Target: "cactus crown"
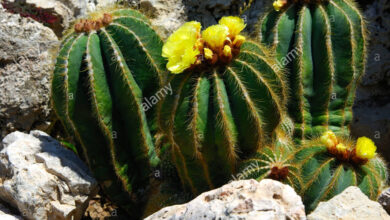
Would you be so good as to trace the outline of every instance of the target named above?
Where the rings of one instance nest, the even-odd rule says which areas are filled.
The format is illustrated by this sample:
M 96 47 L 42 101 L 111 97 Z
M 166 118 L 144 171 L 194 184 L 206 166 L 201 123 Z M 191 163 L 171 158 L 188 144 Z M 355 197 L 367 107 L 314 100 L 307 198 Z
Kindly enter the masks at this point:
M 284 10 L 286 8 L 290 5 L 293 4 L 321 4 L 331 1 L 329 0 L 276 0 L 273 2 L 273 6 L 276 11 Z
M 254 156 L 247 160 L 243 161 L 240 165 L 240 169 L 238 173 L 238 177 L 244 179 L 248 179 L 252 178 L 259 181 L 265 178 L 270 178 L 279 181 L 283 182 L 292 186 L 297 190 L 301 188 L 302 182 L 301 175 L 297 165 L 293 163 L 293 159 L 294 153 L 287 149 L 278 147 L 274 145 L 271 147 L 266 147 L 259 152 Z
M 88 33 L 94 30 L 95 31 L 97 31 L 104 27 L 108 26 L 112 21 L 113 19 L 112 15 L 108 14 L 109 13 L 104 13 L 102 17 L 96 20 L 90 19 L 82 19 L 75 24 L 74 28 L 75 32 L 79 33 L 83 32 Z
M 232 59 L 238 55 L 241 46 L 245 39 L 240 33 L 245 27 L 244 21 L 238 17 L 228 16 L 230 17 L 224 17 L 220 20 L 218 25 L 214 25 L 209 27 L 201 33 L 201 23 L 193 21 L 188 22 L 183 25 L 174 33 L 169 37 L 163 48 L 163 56 L 167 58 L 168 60 L 167 68 L 174 74 L 182 73 L 185 69 L 192 69 L 197 68 L 196 72 L 201 72 L 203 69 L 213 67 L 220 64 L 225 65 L 231 62 Z

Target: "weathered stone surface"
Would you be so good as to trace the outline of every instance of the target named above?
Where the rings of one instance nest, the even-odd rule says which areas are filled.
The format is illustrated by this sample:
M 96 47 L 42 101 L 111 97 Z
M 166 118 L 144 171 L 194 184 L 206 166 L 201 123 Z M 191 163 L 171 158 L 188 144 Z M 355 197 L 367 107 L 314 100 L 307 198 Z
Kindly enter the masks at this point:
M 32 131 L 28 134 L 18 132 L 14 132 L 6 136 L 1 143 L 0 160 L 0 199 L 7 202 L 18 209 L 26 219 L 72 219 L 80 219 L 84 212 L 89 200 L 97 192 L 97 184 L 82 161 L 72 152 L 61 146 L 57 141 L 41 131 Z
M 193 200 L 186 204 L 167 207 L 146 218 L 146 220 L 159 220 L 157 219 L 175 220 L 184 219 L 188 220 L 209 219 L 242 219 L 251 220 L 260 219 L 264 220 L 271 219 L 297 219 L 301 220 L 306 218 L 304 210 L 304 206 L 301 199 L 290 186 L 281 183 L 273 180 L 266 179 L 259 182 L 252 180 L 245 180 L 235 181 L 225 185 L 220 188 L 207 192 L 203 193 Z
M 390 214 L 390 188 L 388 188 L 384 190 L 383 191 L 380 196 L 379 195 L 378 201 L 386 211 L 386 212 Z
M 163 38 L 167 38 L 170 34 L 180 27 L 187 19 L 184 6 L 181 0 L 140 0 L 140 8 L 147 16 L 151 18 L 151 21 L 156 30 Z
M 22 1 L 18 0 L 7 0 L 5 4 L 3 2 L 4 8 L 11 12 L 20 14 L 25 17 L 29 17 L 34 19 L 39 22 L 49 27 L 54 31 L 57 36 L 62 36 L 62 31 L 68 28 L 74 16 L 74 12 L 61 2 L 54 0 L 26 0 Z
M 67 30 L 71 26 L 73 21 L 77 18 L 87 16 L 88 13 L 113 4 L 117 1 L 109 0 L 39 0 L 6 0 L 3 4 L 5 9 L 6 7 L 9 12 L 20 14 L 25 17 L 30 17 L 34 19 L 48 27 L 52 29 L 58 37 L 62 36 L 64 30 Z
M 50 109 L 49 105 L 50 85 L 50 77 L 52 69 L 53 57 L 51 52 L 52 48 L 58 44 L 58 39 L 52 30 L 29 18 L 22 18 L 18 15 L 9 13 L 0 5 L 0 100 L 0 138 L 15 130 L 27 131 L 33 128 L 38 128 L 43 129 L 47 126 Z
M 364 194 L 361 191 L 358 187 L 351 186 L 346 189 L 340 194 L 325 202 L 321 202 L 315 210 L 311 214 L 307 216 L 309 220 L 359 220 L 363 219 L 378 220 L 389 220 L 390 216 L 386 212 L 379 203 L 371 200 Z
M 5 207 L 1 204 L 0 205 L 0 219 L 3 220 L 23 220 L 22 217 L 15 215 L 14 215 Z

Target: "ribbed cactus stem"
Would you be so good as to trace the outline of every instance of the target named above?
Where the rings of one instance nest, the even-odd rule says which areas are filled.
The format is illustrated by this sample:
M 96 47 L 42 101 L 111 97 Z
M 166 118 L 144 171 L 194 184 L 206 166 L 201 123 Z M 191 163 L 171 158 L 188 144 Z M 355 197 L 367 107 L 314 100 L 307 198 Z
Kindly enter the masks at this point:
M 170 81 L 175 96 L 167 96 L 162 102 L 158 115 L 158 119 L 161 132 L 166 133 L 172 146 L 172 157 L 177 169 L 184 188 L 196 194 L 218 186 L 228 181 L 235 172 L 239 161 L 254 153 L 267 142 L 271 142 L 273 137 L 272 133 L 284 115 L 284 103 L 287 99 L 284 78 L 281 72 L 274 68 L 275 62 L 265 49 L 255 43 L 248 41 L 243 44 L 239 55 L 232 60 L 230 64 L 206 69 L 202 71 L 188 71 L 172 77 Z
M 366 44 L 366 30 L 363 17 L 352 0 L 330 0 L 328 1 L 288 1 L 287 5 L 279 11 L 271 10 L 260 22 L 260 38 L 262 42 L 273 47 L 280 64 L 287 68 L 289 85 L 289 91 L 288 112 L 295 123 L 294 138 L 298 141 L 315 136 L 329 129 L 341 134 L 349 134 L 349 125 L 352 119 L 352 107 L 354 99 L 356 85 L 365 68 Z
M 162 41 L 151 27 L 149 21 L 141 14 L 127 8 L 104 13 L 103 20 L 83 20 L 75 26 L 76 31 L 68 36 L 62 44 L 57 60 L 52 83 L 52 99 L 54 109 L 69 134 L 74 137 L 79 146 L 96 178 L 101 184 L 104 190 L 113 201 L 129 212 L 132 217 L 136 218 L 140 217 L 148 188 L 151 170 L 158 165 L 159 160 L 157 156 L 147 118 L 152 117 L 152 113 L 147 114 L 143 109 L 142 102 L 144 95 L 154 94 L 163 80 L 163 74 L 165 62 L 161 56 Z M 102 22 L 103 26 L 97 25 Z

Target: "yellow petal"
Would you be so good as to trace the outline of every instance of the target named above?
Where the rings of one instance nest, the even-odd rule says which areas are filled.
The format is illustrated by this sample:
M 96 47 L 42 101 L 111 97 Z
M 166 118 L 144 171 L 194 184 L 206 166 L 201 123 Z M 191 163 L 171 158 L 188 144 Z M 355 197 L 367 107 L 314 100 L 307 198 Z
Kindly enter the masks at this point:
M 219 25 L 214 25 L 209 27 L 205 30 L 202 32 L 202 36 L 205 41 L 209 46 L 211 50 L 217 51 L 222 49 L 224 45 L 225 40 L 227 40 L 228 34 L 229 32 L 227 26 L 217 24 Z
M 337 146 L 338 142 L 336 135 L 331 131 L 326 131 L 321 137 L 320 139 L 323 144 L 326 145 L 327 148 L 332 148 Z
M 239 17 L 233 16 L 225 16 L 227 17 L 223 17 L 219 20 L 219 24 L 227 26 L 229 31 L 229 38 L 230 36 L 232 40 L 233 39 L 246 27 L 246 24 L 244 22 L 244 20 Z
M 366 137 L 362 137 L 358 138 L 356 146 L 356 156 L 363 159 L 369 159 L 373 158 L 376 154 L 376 150 L 377 148 L 372 140 Z
M 233 45 L 237 48 L 241 47 L 241 46 L 246 39 L 245 37 L 241 35 L 237 35 L 234 40 L 233 43 Z
M 200 30 L 201 26 L 199 22 L 192 21 L 184 24 L 169 37 L 165 43 L 162 50 L 162 56 L 168 59 L 167 68 L 173 73 L 180 73 L 191 66 L 197 60 L 197 56 L 201 52 L 195 47 L 198 41 L 198 37 L 200 34 Z

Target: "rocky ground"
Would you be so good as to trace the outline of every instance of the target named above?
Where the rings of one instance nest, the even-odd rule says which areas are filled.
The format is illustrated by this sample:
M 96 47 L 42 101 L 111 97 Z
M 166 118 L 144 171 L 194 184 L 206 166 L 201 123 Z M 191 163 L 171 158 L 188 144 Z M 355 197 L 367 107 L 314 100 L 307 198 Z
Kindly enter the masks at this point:
M 44 131 L 55 137 L 62 137 L 59 125 L 55 125 L 49 99 L 51 74 L 56 53 L 55 49 L 59 44 L 62 36 L 62 32 L 71 26 L 74 19 L 85 16 L 89 12 L 113 2 L 108 0 L 0 0 L 0 141 L 8 134 L 14 131 L 28 132 L 35 129 Z M 352 131 L 355 136 L 368 136 L 374 140 L 386 159 L 390 161 L 390 127 L 390 0 L 359 0 L 367 20 L 370 34 L 369 54 L 367 60 L 367 70 L 357 90 Z M 200 20 L 205 27 L 214 24 L 224 15 L 237 14 L 244 9 L 248 1 L 232 0 L 214 0 L 210 1 L 192 0 L 117 0 L 121 4 L 140 9 L 150 17 L 154 26 L 162 36 L 166 37 L 187 20 Z M 95 196 L 93 192 L 81 203 L 89 205 L 84 218 L 93 219 L 116 215 L 126 217 L 119 209 L 100 196 Z M 272 0 L 257 0 L 247 9 L 243 15 L 248 24 L 247 30 L 252 31 L 262 11 L 266 10 Z M 0 220 L 3 213 L 17 213 L 15 208 L 0 206 Z M 63 215 L 73 212 L 71 207 L 57 211 Z M 57 180 L 61 179 L 49 169 L 46 175 Z M 45 197 L 40 197 L 39 201 L 48 203 L 54 201 Z M 14 206 L 20 207 L 27 206 L 31 208 L 28 204 L 15 202 Z M 14 192 L 7 190 L 0 195 L 6 195 Z M 30 152 L 34 155 L 38 152 Z M 9 184 L 13 181 L 11 177 Z M 5 149 L 3 145 L 0 149 Z M 27 213 L 18 213 L 23 215 Z

